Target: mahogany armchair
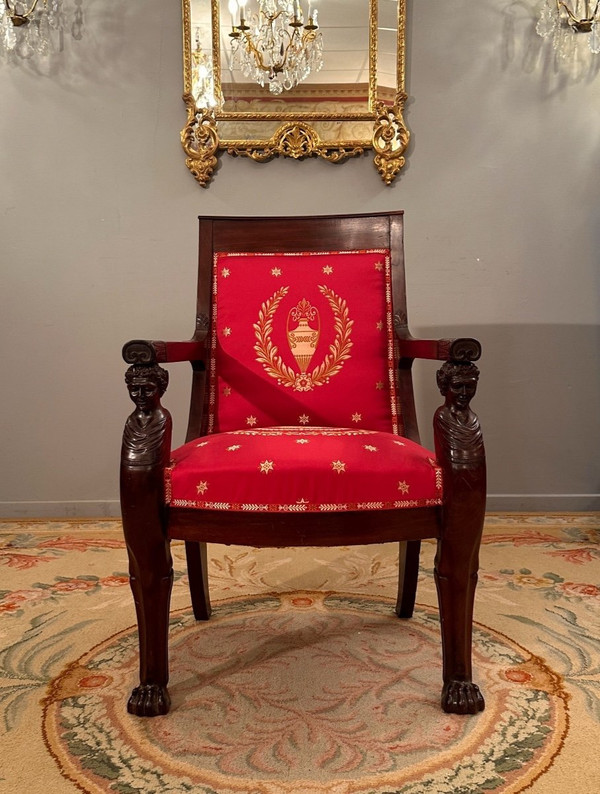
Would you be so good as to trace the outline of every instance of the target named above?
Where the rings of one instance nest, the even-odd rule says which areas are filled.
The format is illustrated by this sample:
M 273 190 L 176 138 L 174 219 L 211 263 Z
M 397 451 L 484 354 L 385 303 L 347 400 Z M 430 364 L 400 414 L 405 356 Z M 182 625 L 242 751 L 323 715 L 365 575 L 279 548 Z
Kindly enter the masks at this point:
M 127 702 L 130 714 L 152 716 L 168 712 L 168 622 L 172 580 L 171 539 L 185 540 L 193 611 L 199 621 L 210 614 L 206 542 L 272 547 L 399 543 L 398 617 L 410 618 L 414 608 L 421 538 L 437 538 L 435 577 L 439 597 L 443 658 L 442 708 L 449 713 L 476 713 L 484 708 L 484 700 L 471 675 L 472 614 L 485 505 L 485 456 L 479 421 L 469 406 L 477 386 L 480 344 L 474 339 L 417 340 L 407 328 L 402 212 L 349 216 L 266 218 L 200 218 L 196 331 L 187 342 L 131 341 L 124 346 L 127 386 L 136 407 L 125 425 L 121 459 L 121 507 L 139 630 L 140 682 Z M 444 361 L 436 377 L 445 402 L 434 415 L 435 454 L 420 446 L 410 370 L 416 357 Z M 171 415 L 160 404 L 169 376 L 159 363 L 189 361 L 194 372 L 186 444 L 171 451 Z

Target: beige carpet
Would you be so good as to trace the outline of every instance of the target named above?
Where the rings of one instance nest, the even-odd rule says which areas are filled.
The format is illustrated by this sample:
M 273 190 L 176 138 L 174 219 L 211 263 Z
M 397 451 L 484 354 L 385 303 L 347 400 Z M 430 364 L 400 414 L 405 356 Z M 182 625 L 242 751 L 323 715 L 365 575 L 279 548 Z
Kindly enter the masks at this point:
M 325 549 L 265 550 L 211 546 L 209 552 L 214 617 L 204 625 L 193 621 L 186 586 L 183 545 L 174 544 L 175 569 L 171 655 L 173 711 L 167 717 L 144 721 L 125 714 L 125 702 L 136 675 L 136 638 L 125 551 L 118 521 L 0 522 L 0 791 L 21 794 L 76 792 L 236 794 L 455 794 L 532 791 L 536 794 L 598 794 L 600 783 L 600 515 L 491 515 L 487 518 L 476 610 L 474 673 L 486 696 L 486 712 L 469 719 L 441 713 L 438 706 L 440 670 L 439 630 L 432 573 L 434 544 L 425 543 L 415 619 L 407 623 L 392 616 L 397 574 L 394 545 Z

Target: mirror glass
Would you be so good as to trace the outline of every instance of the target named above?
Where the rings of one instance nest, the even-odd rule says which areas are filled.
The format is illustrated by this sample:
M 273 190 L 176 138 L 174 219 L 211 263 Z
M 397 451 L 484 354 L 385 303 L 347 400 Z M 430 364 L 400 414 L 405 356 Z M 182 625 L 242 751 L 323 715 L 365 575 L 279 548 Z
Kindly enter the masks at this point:
M 335 163 L 372 149 L 386 160 L 386 151 L 393 154 L 395 172 L 374 162 L 388 185 L 405 160 L 400 156 L 409 139 L 401 117 L 404 98 L 404 44 L 405 0 L 183 0 L 185 99 L 188 110 L 188 123 L 181 134 L 189 168 L 201 184 L 206 184 L 214 167 L 213 161 L 220 150 L 261 161 L 280 155 L 299 158 L 318 155 Z

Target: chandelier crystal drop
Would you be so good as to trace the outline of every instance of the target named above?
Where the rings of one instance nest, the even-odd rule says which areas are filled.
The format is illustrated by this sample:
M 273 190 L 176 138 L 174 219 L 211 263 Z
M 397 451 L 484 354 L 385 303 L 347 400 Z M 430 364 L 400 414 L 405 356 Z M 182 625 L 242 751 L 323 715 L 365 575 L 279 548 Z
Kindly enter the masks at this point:
M 559 0 L 544 0 L 536 27 L 537 33 L 544 38 L 551 38 L 553 46 L 558 56 L 563 59 L 568 59 L 572 57 L 577 42 L 575 36 L 579 34 L 586 34 L 589 48 L 592 53 L 596 54 L 600 53 L 600 0 L 570 0 L 566 2 Z
M 64 22 L 62 4 L 62 0 L 0 0 L 0 55 L 6 56 L 13 54 L 25 59 L 35 56 L 46 56 L 51 54 L 54 49 L 53 32 L 57 37 L 62 33 Z
M 200 29 L 197 27 L 195 37 L 195 46 L 191 54 L 192 91 L 197 107 L 202 108 L 214 109 L 220 107 L 222 103 L 218 101 L 215 92 L 214 78 L 211 60 L 204 51 L 201 45 Z
M 262 86 L 267 85 L 271 93 L 276 95 L 293 88 L 312 73 L 321 70 L 323 63 L 322 36 L 318 23 L 317 0 L 306 0 L 306 18 L 299 0 L 256 0 L 256 8 L 247 12 L 248 0 L 230 0 L 228 7 L 231 15 L 231 69 L 240 69 L 243 75 Z

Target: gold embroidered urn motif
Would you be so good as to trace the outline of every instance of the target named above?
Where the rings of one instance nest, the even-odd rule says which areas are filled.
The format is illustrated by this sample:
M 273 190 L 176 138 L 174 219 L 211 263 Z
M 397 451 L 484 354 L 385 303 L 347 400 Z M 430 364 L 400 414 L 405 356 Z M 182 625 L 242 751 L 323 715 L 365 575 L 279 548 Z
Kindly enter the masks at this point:
M 353 320 L 349 319 L 347 302 L 327 286 L 318 286 L 319 291 L 326 299 L 333 314 L 335 337 L 324 360 L 309 372 L 308 368 L 316 352 L 321 335 L 321 319 L 318 310 L 305 298 L 301 299 L 295 307 L 289 311 L 286 326 L 287 341 L 298 368 L 299 372 L 284 362 L 271 338 L 274 318 L 282 300 L 288 293 L 290 287 L 281 287 L 261 306 L 258 322 L 253 325 L 256 341 L 254 348 L 257 358 L 270 376 L 276 379 L 279 384 L 297 391 L 308 391 L 325 384 L 342 369 L 344 362 L 350 358 L 350 350 L 352 346 L 351 335 Z
M 290 349 L 303 375 L 307 369 L 314 354 L 320 338 L 320 318 L 318 310 L 309 303 L 304 297 L 288 314 L 287 325 L 287 338 Z M 296 324 L 296 328 L 289 328 L 292 323 Z M 316 328 L 310 326 L 311 322 Z

